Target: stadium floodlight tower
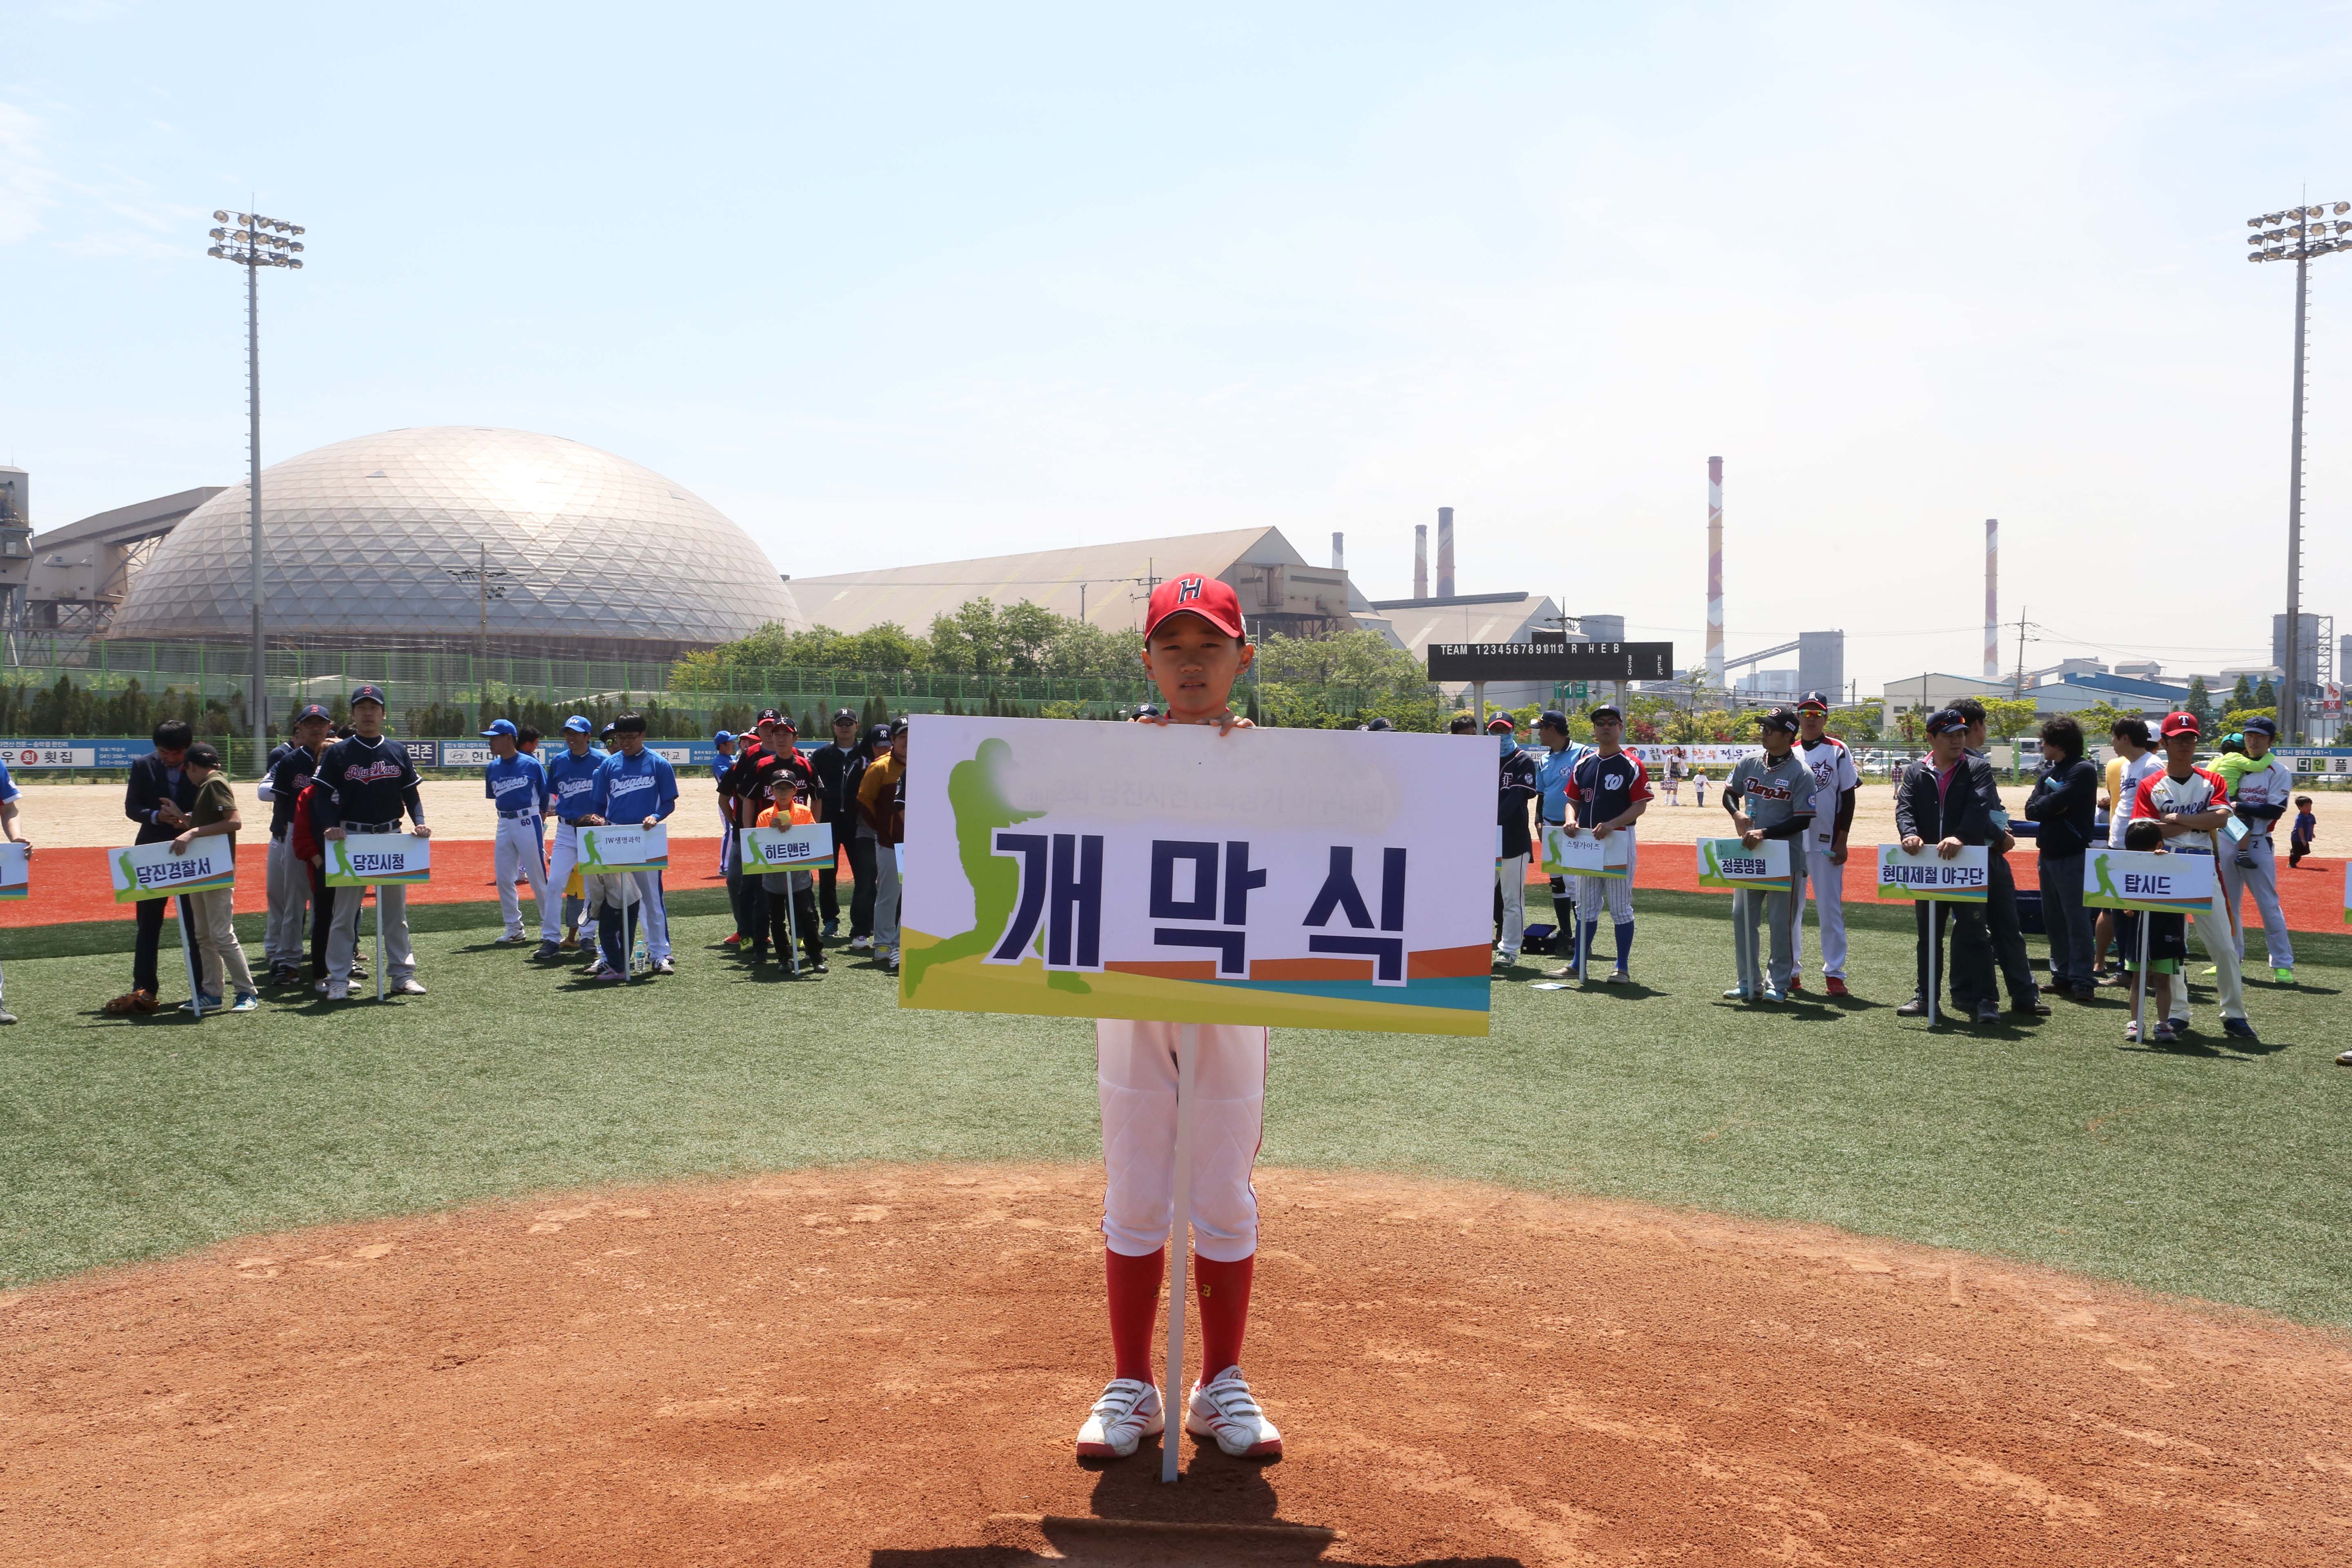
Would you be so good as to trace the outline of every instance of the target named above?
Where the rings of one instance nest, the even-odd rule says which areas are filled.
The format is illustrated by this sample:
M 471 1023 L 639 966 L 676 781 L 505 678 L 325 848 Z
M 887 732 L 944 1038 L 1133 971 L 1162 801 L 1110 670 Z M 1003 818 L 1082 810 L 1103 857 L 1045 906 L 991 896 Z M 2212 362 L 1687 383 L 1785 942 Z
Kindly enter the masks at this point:
M 2303 706 L 2300 592 L 2306 363 L 2306 327 L 2309 262 L 2316 257 L 2352 248 L 2351 202 L 2302 205 L 2248 218 L 2250 262 L 2294 261 L 2296 268 L 2293 375 L 2286 610 L 2279 709 L 2280 742 L 2291 744 L 2300 737 Z
M 209 231 L 213 244 L 206 254 L 241 265 L 247 272 L 249 476 L 251 570 L 252 662 L 248 700 L 254 733 L 256 774 L 266 772 L 268 714 L 264 670 L 266 643 L 261 510 L 257 330 L 257 275 L 264 267 L 301 269 L 303 226 L 255 214 L 217 210 L 212 215 L 217 226 Z

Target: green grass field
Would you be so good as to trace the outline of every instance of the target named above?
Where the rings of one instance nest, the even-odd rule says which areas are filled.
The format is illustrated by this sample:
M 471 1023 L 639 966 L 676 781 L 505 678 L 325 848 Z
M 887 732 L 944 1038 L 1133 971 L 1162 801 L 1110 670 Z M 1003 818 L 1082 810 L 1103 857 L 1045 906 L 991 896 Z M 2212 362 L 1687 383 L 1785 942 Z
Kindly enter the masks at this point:
M 1276 1037 L 1265 1160 L 1443 1173 L 1841 1226 L 2044 1262 L 2329 1323 L 2352 1324 L 2352 1194 L 2344 1171 L 2352 1072 L 2335 1067 L 2352 943 L 2307 938 L 2303 988 L 2251 990 L 2260 1047 L 2224 1041 L 2209 995 L 2200 994 L 2198 1043 L 2159 1050 L 2126 1047 L 2121 1001 L 2009 1029 L 1929 1031 L 1892 1013 L 1909 990 L 1908 911 L 1856 910 L 1851 971 L 1866 1004 L 1749 1008 L 1718 1000 L 1730 971 L 1727 902 L 1703 895 L 1643 894 L 1634 989 L 1538 992 L 1532 969 L 1498 989 L 1486 1040 L 1286 1031 Z M 622 990 L 591 987 L 492 945 L 478 905 L 420 910 L 420 972 L 433 994 L 390 1005 L 278 1005 L 251 1016 L 110 1021 L 94 1009 L 128 984 L 128 922 L 0 935 L 16 1027 L 0 1031 L 0 1285 L 176 1251 L 249 1232 L 585 1184 L 870 1160 L 1093 1158 L 1097 1148 L 1089 1029 L 1068 1022 L 899 1012 L 881 971 L 844 962 L 824 981 L 754 977 L 711 947 L 727 924 L 708 891 L 679 896 L 680 975 Z

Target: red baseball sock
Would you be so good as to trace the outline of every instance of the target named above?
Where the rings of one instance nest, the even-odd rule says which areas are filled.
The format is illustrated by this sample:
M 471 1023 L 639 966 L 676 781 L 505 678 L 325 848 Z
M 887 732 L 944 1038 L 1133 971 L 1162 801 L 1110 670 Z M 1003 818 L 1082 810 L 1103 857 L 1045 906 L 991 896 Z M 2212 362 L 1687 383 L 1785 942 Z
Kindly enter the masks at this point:
M 1114 1377 L 1152 1383 L 1152 1343 L 1165 1266 L 1165 1247 L 1142 1256 L 1129 1256 L 1106 1248 L 1106 1268 L 1109 1319 L 1115 1362 Z
M 1255 1254 L 1229 1263 L 1212 1260 L 1195 1255 L 1192 1265 L 1197 1275 L 1203 1346 L 1202 1382 L 1212 1381 L 1228 1368 L 1238 1365 L 1245 1330 L 1254 1272 Z

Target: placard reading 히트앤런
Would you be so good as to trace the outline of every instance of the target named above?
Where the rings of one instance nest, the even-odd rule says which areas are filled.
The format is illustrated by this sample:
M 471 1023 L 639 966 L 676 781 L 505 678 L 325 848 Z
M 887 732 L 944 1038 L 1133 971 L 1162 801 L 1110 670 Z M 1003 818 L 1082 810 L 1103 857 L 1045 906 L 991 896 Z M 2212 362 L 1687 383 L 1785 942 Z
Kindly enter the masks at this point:
M 745 830 L 743 837 L 743 868 L 746 873 L 766 873 L 788 870 L 821 868 L 833 865 L 835 858 L 830 823 L 806 823 L 785 828 L 768 827 Z
M 917 714 L 909 736 L 900 1000 L 903 1006 L 963 1011 L 1483 1035 L 1488 1024 L 1496 751 L 1483 737 L 1113 724 Z

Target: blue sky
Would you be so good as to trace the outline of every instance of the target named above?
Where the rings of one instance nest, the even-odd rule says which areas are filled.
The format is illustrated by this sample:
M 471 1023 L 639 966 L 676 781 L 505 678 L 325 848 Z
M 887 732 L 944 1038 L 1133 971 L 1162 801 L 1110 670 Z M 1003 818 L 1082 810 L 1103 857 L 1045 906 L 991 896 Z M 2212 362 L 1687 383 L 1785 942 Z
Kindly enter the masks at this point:
M 242 279 L 203 254 L 212 208 L 246 203 L 309 226 L 307 270 L 264 277 L 265 460 L 399 425 L 484 424 L 551 431 L 620 451 L 705 495 L 797 575 L 1256 522 L 1280 525 L 1314 558 L 1344 529 L 1355 574 L 1376 596 L 1409 591 L 1412 524 L 1457 508 L 1463 591 L 1531 587 L 1696 650 L 1703 624 L 1705 458 L 1726 457 L 1730 651 L 1843 626 L 1860 683 L 1979 662 L 1981 520 L 2003 519 L 2004 614 L 2042 624 L 2028 663 L 2106 649 L 2205 669 L 2263 656 L 2283 591 L 2292 269 L 2243 262 L 2244 217 L 2304 198 L 2352 200 L 2352 37 L 2346 7 L 1889 5 L 961 7 L 169 6 L 7 4 L 0 84 L 0 296 L 10 303 L 0 455 L 30 468 L 44 526 L 243 470 Z M 2352 620 L 2352 255 L 2315 267 L 2306 605 Z

